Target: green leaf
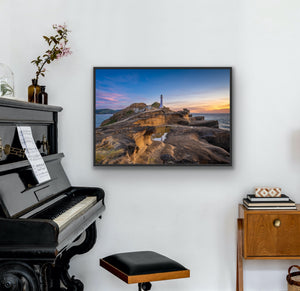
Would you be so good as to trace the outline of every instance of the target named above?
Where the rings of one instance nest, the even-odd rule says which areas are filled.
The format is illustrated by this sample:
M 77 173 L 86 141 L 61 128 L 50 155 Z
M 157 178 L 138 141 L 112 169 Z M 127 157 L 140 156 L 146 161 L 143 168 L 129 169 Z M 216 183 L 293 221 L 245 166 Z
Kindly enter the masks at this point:
M 47 36 L 43 36 L 43 37 L 47 42 L 49 45 L 49 38 Z
M 8 95 L 9 94 L 13 94 L 14 91 L 12 87 L 7 83 L 2 83 L 0 86 L 0 91 L 1 95 L 0 96 Z

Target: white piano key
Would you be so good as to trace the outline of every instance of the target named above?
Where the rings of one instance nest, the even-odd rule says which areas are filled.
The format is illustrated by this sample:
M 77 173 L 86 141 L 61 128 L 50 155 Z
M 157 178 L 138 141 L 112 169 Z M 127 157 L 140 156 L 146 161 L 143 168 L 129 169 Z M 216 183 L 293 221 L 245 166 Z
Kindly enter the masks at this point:
M 81 215 L 85 212 L 91 207 L 97 203 L 97 198 L 94 196 L 89 196 L 91 197 L 87 197 L 83 200 L 53 220 L 55 222 L 58 224 L 60 231 L 64 228 L 71 222 L 76 218 Z

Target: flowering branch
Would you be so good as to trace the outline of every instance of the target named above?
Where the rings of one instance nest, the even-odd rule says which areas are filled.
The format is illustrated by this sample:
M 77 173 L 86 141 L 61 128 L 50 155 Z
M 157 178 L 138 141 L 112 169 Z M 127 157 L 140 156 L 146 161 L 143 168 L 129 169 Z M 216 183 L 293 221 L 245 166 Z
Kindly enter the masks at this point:
M 39 75 L 43 76 L 44 78 L 46 69 L 43 67 L 47 64 L 49 64 L 56 59 L 58 59 L 71 54 L 70 48 L 65 46 L 68 42 L 67 36 L 69 31 L 64 23 L 64 25 L 56 25 L 56 24 L 52 26 L 55 31 L 56 31 L 56 34 L 48 37 L 47 36 L 43 36 L 43 37 L 50 47 L 42 57 L 38 56 L 36 60 L 30 61 L 37 66 L 36 76 L 36 80 L 38 81 Z

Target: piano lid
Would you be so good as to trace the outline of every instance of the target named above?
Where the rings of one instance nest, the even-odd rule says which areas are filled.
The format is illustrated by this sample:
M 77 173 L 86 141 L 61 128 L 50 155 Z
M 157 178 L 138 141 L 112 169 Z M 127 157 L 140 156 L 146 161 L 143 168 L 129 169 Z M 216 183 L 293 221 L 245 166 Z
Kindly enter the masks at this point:
M 0 166 L 0 204 L 4 217 L 18 217 L 43 203 L 71 186 L 67 177 L 61 164 L 61 160 L 64 155 L 61 153 L 58 154 L 47 156 L 43 158 L 50 174 L 51 180 L 38 184 L 31 167 L 27 160 L 6 164 Z
M 49 105 L 45 105 L 34 103 L 30 103 L 26 101 L 17 100 L 4 98 L 0 98 L 0 107 L 7 107 L 18 108 L 27 110 L 42 111 L 54 112 L 58 112 L 62 111 L 62 107 L 58 106 Z M 1 119 L 3 119 L 2 116 Z

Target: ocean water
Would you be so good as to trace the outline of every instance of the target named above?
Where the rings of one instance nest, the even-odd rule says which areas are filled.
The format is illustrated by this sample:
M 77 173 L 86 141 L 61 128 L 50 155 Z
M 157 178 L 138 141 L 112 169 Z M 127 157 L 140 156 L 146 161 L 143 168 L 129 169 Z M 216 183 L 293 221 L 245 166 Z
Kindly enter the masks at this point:
M 96 114 L 95 125 L 96 128 L 100 126 L 103 121 L 110 118 L 113 114 Z
M 207 120 L 218 120 L 219 124 L 219 128 L 227 130 L 231 131 L 230 130 L 230 114 L 225 114 L 227 113 L 221 114 L 209 114 L 193 113 L 192 115 L 193 117 L 198 116 L 204 116 L 204 119 Z
M 230 130 L 230 114 L 209 114 L 193 113 L 192 115 L 193 117 L 198 116 L 204 116 L 205 118 L 205 120 L 218 120 L 219 122 L 219 126 L 221 129 Z M 103 121 L 111 117 L 114 114 L 96 114 L 96 127 L 99 127 Z

